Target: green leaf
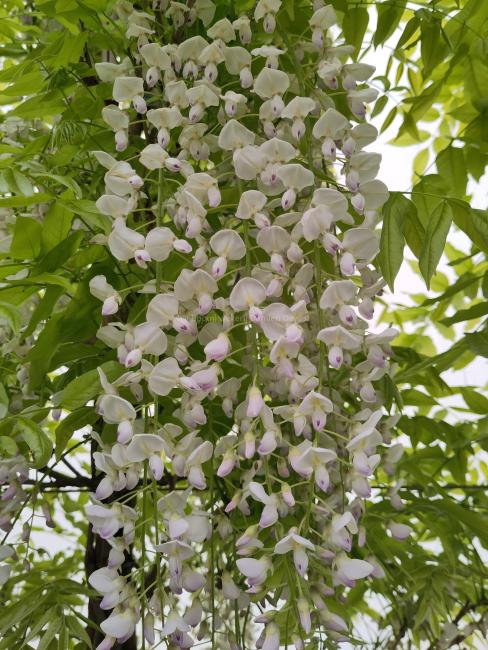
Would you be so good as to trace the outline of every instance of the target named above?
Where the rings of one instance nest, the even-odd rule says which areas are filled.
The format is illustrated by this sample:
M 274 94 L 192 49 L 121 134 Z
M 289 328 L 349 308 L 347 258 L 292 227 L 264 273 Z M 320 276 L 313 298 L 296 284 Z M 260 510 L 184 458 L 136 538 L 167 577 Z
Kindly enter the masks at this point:
M 400 49 L 410 40 L 417 30 L 420 24 L 419 18 L 415 15 L 406 24 L 402 34 L 400 37 L 398 42 L 395 49 Z
M 66 66 L 70 63 L 74 63 L 78 61 L 82 53 L 85 44 L 88 37 L 88 33 L 81 32 L 81 33 L 75 36 L 65 33 L 62 42 L 62 46 L 60 50 L 56 55 L 54 62 L 57 67 L 61 67 Z
M 465 335 L 465 339 L 469 348 L 474 354 L 485 357 L 488 357 L 488 334 L 481 332 L 476 333 L 472 333 Z
M 92 425 L 99 417 L 95 410 L 91 407 L 82 407 L 71 413 L 60 422 L 56 428 L 55 433 L 55 456 L 58 461 L 63 452 L 66 448 L 69 441 L 74 433 L 78 430 L 87 425 Z
M 464 232 L 480 250 L 488 253 L 488 213 L 485 211 L 472 209 L 468 203 L 457 199 L 450 199 L 449 202 L 451 206 L 453 214 L 453 220 L 456 226 Z
M 419 407 L 425 406 L 429 407 L 434 405 L 438 403 L 433 397 L 415 389 L 409 389 L 401 391 L 401 396 L 404 403 L 408 405 L 421 406 Z
M 9 402 L 9 398 L 3 383 L 0 383 L 0 419 L 2 419 L 6 416 L 8 412 Z
M 35 343 L 28 352 L 27 357 L 30 363 L 29 386 L 34 390 L 39 388 L 45 380 L 45 376 L 49 368 L 50 362 L 59 344 L 60 334 L 60 315 L 57 314 L 51 317 L 40 333 Z
M 381 113 L 385 107 L 388 102 L 388 96 L 386 95 L 381 95 L 378 99 L 375 104 L 372 112 L 371 113 L 371 118 L 372 118 Z
M 11 256 L 18 259 L 32 259 L 36 258 L 40 251 L 41 245 L 41 237 L 42 227 L 40 223 L 29 217 L 20 217 L 16 220 L 13 238 L 10 249 Z
M 417 121 L 421 119 L 426 119 L 426 112 L 430 109 L 442 90 L 444 86 L 443 80 L 431 84 L 418 95 L 413 97 L 407 97 L 404 101 L 405 104 L 411 104 L 412 106 L 408 114 L 412 120 Z
M 470 55 L 467 59 L 467 64 L 465 81 L 466 85 L 466 90 L 474 107 L 481 111 L 486 110 L 488 99 L 488 67 L 484 61 L 477 57 Z
M 425 234 L 425 229 L 418 216 L 416 204 L 409 200 L 409 209 L 404 214 L 403 232 L 407 245 L 417 258 L 419 257 L 424 242 Z
M 383 208 L 383 224 L 381 234 L 379 262 L 383 275 L 390 288 L 393 290 L 394 286 L 394 281 L 402 263 L 404 258 L 403 252 L 405 243 L 404 232 L 404 226 L 408 213 L 412 211 L 416 211 L 414 204 L 402 194 L 398 192 L 392 192 Z
M 44 219 L 41 239 L 43 252 L 49 251 L 64 240 L 69 233 L 74 214 L 58 201 L 51 205 Z
M 46 466 L 51 456 L 53 447 L 51 441 L 40 425 L 24 417 L 18 416 L 16 419 L 15 428 L 21 438 L 28 446 L 31 451 L 33 458 L 33 466 L 38 469 Z
M 52 618 L 46 630 L 37 647 L 37 650 L 48 650 L 52 641 L 58 632 L 60 630 L 63 618 L 60 613 L 57 609 L 52 609 Z
M 488 313 L 488 303 L 484 302 L 472 306 L 472 307 L 458 311 L 453 315 L 440 321 L 443 325 L 447 326 L 451 326 L 453 324 L 461 322 L 480 318 Z
M 84 231 L 75 231 L 49 251 L 45 255 L 42 259 L 39 260 L 38 267 L 40 270 L 53 272 L 60 268 L 80 249 L 80 245 L 84 237 Z M 68 288 L 70 287 L 70 282 L 63 278 L 59 279 L 65 281 Z M 52 273 L 47 273 L 43 275 L 52 275 Z
M 107 235 L 111 229 L 111 219 L 105 215 L 102 215 L 97 209 L 94 201 L 82 200 L 77 201 L 71 200 L 63 200 L 62 205 L 76 214 L 91 228 L 102 230 Z
M 12 98 L 37 93 L 44 87 L 45 80 L 39 69 L 37 69 L 23 75 L 14 83 L 0 91 L 0 96 L 4 95 L 12 97 Z
M 355 47 L 356 55 L 362 44 L 369 20 L 368 10 L 357 6 L 355 7 L 348 8 L 343 19 L 342 27 L 346 41 Z
M 404 11 L 404 5 L 401 3 L 394 0 L 388 0 L 376 6 L 377 8 L 378 17 L 376 29 L 374 35 L 373 42 L 375 47 L 383 43 L 394 33 L 399 23 Z
M 3 301 L 0 301 L 0 320 L 6 320 L 10 326 L 13 332 L 18 333 L 20 329 L 22 322 L 22 314 L 20 309 L 14 305 Z
M 419 151 L 414 160 L 413 164 L 413 168 L 414 174 L 420 177 L 423 173 L 428 163 L 430 155 L 429 149 L 426 148 Z
M 18 105 L 15 109 L 11 111 L 11 115 L 26 119 L 31 119 L 50 118 L 63 112 L 66 107 L 65 101 L 62 95 L 59 91 L 44 93 L 40 93 L 30 98 Z
M 421 57 L 423 65 L 423 75 L 424 79 L 429 77 L 433 70 L 439 65 L 446 55 L 447 48 L 445 42 L 441 37 L 442 31 L 441 22 L 439 18 L 428 15 L 422 19 L 420 24 L 421 36 Z
M 466 166 L 463 149 L 451 146 L 449 146 L 438 154 L 436 160 L 436 164 L 438 172 L 446 181 L 449 188 L 449 194 L 456 196 L 459 198 L 463 198 L 466 192 L 466 187 L 468 179 L 467 175 Z
M 434 174 L 430 174 L 423 177 L 413 188 L 411 197 L 417 208 L 418 218 L 426 229 L 431 215 L 440 202 L 444 200 L 448 192 L 448 189 L 445 181 L 441 176 Z
M 60 286 L 68 292 L 71 290 L 72 286 L 69 280 L 65 277 L 52 273 L 39 273 L 39 274 L 28 277 L 21 281 L 14 281 L 16 280 L 9 281 L 12 286 L 15 286 L 19 284 L 26 285 L 37 285 L 42 288 L 48 285 Z
M 443 293 L 441 295 L 437 296 L 424 300 L 422 306 L 433 304 L 440 301 L 446 300 L 451 297 L 463 291 L 468 287 L 479 281 L 481 277 L 470 274 L 466 274 L 465 276 L 462 276 Z
M 480 541 L 486 546 L 488 543 L 488 529 L 484 517 L 479 514 L 460 505 L 449 499 L 444 499 L 428 502 L 430 510 L 437 509 L 442 512 L 451 519 L 462 523 L 475 535 L 479 537 Z
M 30 196 L 11 196 L 13 197 L 0 198 L 0 208 L 9 208 L 27 206 L 46 202 L 51 200 L 52 196 L 48 194 L 44 193 L 40 193 Z
M 93 647 L 90 639 L 84 627 L 83 627 L 75 616 L 70 615 L 66 617 L 66 622 L 73 636 L 74 636 L 84 643 L 89 649 Z
M 97 370 L 95 369 L 87 372 L 70 382 L 56 399 L 56 406 L 62 406 L 68 410 L 73 411 L 84 405 L 99 394 L 100 390 L 99 376 Z M 104 371 L 110 382 L 122 374 L 123 370 L 122 366 L 116 361 L 110 361 L 101 365 L 102 370 Z
M 62 287 L 52 285 L 48 285 L 43 296 L 37 305 L 33 312 L 27 327 L 23 333 L 26 337 L 31 335 L 40 322 L 49 318 L 57 301 L 63 293 Z
M 80 187 L 76 181 L 70 176 L 64 175 L 60 175 L 48 173 L 42 173 L 38 174 L 35 174 L 34 177 L 42 180 L 47 179 L 56 183 L 62 185 L 72 191 L 73 195 L 78 199 L 82 197 L 82 191 Z
M 482 281 L 481 287 L 482 289 L 482 293 L 485 298 L 488 298 L 488 270 L 484 275 Z
M 481 414 L 488 414 L 488 398 L 483 395 L 478 391 L 468 387 L 462 387 L 461 391 L 463 398 L 467 405 L 474 413 Z
M 9 167 L 2 172 L 3 179 L 7 184 L 10 192 L 15 195 L 30 196 L 34 196 L 34 189 L 32 184 L 26 176 L 15 169 L 11 167 Z
M 429 220 L 426 231 L 424 244 L 421 251 L 419 259 L 419 264 L 420 270 L 428 288 L 430 287 L 430 281 L 436 270 L 439 261 L 442 255 L 448 234 L 452 221 L 452 211 L 450 205 L 447 201 L 442 201 L 434 211 Z
M 5 436 L 0 436 L 0 454 L 7 456 L 14 456 L 17 454 L 18 450 L 17 446 L 15 442 L 12 438 Z
M 36 589 L 31 592 L 27 592 L 23 598 L 9 607 L 2 607 L 0 614 L 0 634 L 4 635 L 7 630 L 19 624 L 26 618 L 42 607 L 47 599 L 47 594 L 42 594 L 40 589 Z
M 387 130 L 387 128 L 391 125 L 397 114 L 398 109 L 397 106 L 394 106 L 389 113 L 385 119 L 385 120 L 381 127 L 380 132 L 382 133 Z

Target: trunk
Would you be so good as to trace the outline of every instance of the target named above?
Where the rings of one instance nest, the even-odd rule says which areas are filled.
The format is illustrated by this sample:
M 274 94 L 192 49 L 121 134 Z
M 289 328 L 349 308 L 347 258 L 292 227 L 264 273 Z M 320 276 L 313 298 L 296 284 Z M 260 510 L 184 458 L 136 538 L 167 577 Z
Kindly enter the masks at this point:
M 88 531 L 85 559 L 86 580 L 93 571 L 107 566 L 108 556 L 111 548 L 107 541 L 94 534 L 90 523 Z M 88 609 L 88 619 L 99 626 L 108 616 L 110 612 L 100 608 L 100 599 L 97 595 L 89 598 Z M 103 640 L 105 635 L 92 627 L 88 626 L 87 631 L 94 649 Z M 137 650 L 137 640 L 134 634 L 129 640 L 122 644 L 117 643 L 113 646 L 114 650 Z M 132 558 L 129 556 L 123 566 L 123 574 L 129 573 L 133 565 Z
M 88 529 L 85 553 L 85 567 L 86 581 L 88 582 L 89 575 L 96 570 L 107 566 L 108 558 L 111 547 L 108 542 L 93 533 L 93 529 L 90 523 Z M 110 615 L 110 610 L 101 610 L 100 605 L 101 598 L 97 595 L 89 597 L 88 608 L 88 619 L 98 626 Z M 105 635 L 90 625 L 87 625 L 87 631 L 94 649 L 104 639 Z M 137 650 L 137 638 L 135 634 L 122 644 L 117 643 L 113 646 L 113 650 Z M 122 574 L 127 575 L 131 572 L 134 565 L 132 554 L 132 547 L 126 555 L 124 563 L 122 566 Z M 92 440 L 91 447 L 91 468 L 92 480 L 95 481 L 96 477 L 96 469 L 93 457 L 93 454 L 96 449 L 96 442 Z M 126 505 L 133 505 L 129 503 Z

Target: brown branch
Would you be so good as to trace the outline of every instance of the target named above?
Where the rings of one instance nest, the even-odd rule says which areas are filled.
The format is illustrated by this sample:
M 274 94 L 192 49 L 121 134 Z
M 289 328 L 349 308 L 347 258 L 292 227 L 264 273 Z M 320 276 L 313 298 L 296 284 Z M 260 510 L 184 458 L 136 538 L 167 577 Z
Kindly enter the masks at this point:
M 33 479 L 26 479 L 23 484 L 37 485 L 42 490 L 44 487 L 49 488 L 54 488 L 73 487 L 93 489 L 96 484 L 93 479 L 87 476 L 77 475 L 79 476 L 68 476 L 53 469 L 46 468 L 45 473 L 47 478 L 52 479 L 48 482 L 42 482 L 40 483 Z
M 452 621 L 453 625 L 458 625 L 465 616 L 481 607 L 488 607 L 488 599 L 484 598 L 480 598 L 477 602 L 466 601 Z M 459 644 L 471 635 L 474 631 L 472 626 L 469 624 L 465 630 L 459 630 L 459 634 L 449 642 L 449 645 L 443 647 L 448 648 Z M 428 650 L 437 650 L 442 639 L 439 637 L 429 646 Z
M 107 566 L 109 553 L 111 549 L 109 542 L 94 534 L 91 523 L 88 527 L 84 561 L 86 581 L 88 582 L 89 575 L 96 570 Z M 109 616 L 110 611 L 102 610 L 100 606 L 100 597 L 94 595 L 90 595 L 88 605 L 88 618 L 98 626 Z M 121 570 L 122 574 L 127 575 L 131 573 L 134 563 L 131 546 L 125 553 L 125 558 Z M 97 629 L 88 625 L 86 630 L 90 638 L 93 647 L 95 647 L 104 639 L 105 635 Z M 113 646 L 114 650 L 137 650 L 137 638 L 134 633 L 128 640 L 121 644 L 117 643 Z M 90 453 L 92 481 L 97 483 L 97 473 L 93 455 L 96 450 L 96 440 L 91 441 Z M 128 505 L 132 505 L 129 501 Z
M 42 492 L 44 489 L 52 491 L 63 488 L 77 488 L 95 491 L 100 479 L 100 474 L 96 472 L 93 477 L 79 475 L 75 476 L 69 476 L 61 473 L 53 469 L 46 468 L 45 472 L 45 476 L 51 480 L 47 482 L 39 482 L 34 479 L 27 479 L 23 481 L 23 485 L 36 485 Z M 163 476 L 157 483 L 158 487 L 168 488 L 170 490 L 179 489 L 176 485 L 175 477 L 166 472 Z M 123 494 L 127 492 L 121 492 L 119 493 L 114 493 L 114 499 Z M 143 484 L 141 480 L 135 487 L 134 491 Z
M 388 643 L 385 647 L 385 650 L 398 650 L 398 645 L 408 631 L 408 622 L 406 618 L 402 622 L 400 627 L 397 631 L 392 639 Z

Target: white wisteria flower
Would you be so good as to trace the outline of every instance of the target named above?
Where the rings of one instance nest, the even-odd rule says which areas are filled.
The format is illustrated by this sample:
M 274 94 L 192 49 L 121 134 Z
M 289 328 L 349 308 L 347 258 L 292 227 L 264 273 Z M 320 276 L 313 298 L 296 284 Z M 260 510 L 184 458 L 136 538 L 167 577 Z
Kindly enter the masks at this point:
M 96 345 L 107 350 L 111 384 L 102 370 L 93 402 L 106 428 L 91 435 L 99 447 L 94 458 L 100 480 L 86 512 L 93 529 L 111 547 L 106 566 L 93 573 L 90 582 L 111 614 L 102 623 L 104 650 L 132 635 L 137 624 L 148 644 L 157 643 L 159 633 L 170 647 L 187 648 L 210 641 L 237 650 L 240 644 L 227 624 L 249 607 L 256 647 L 279 650 L 280 644 L 302 649 L 320 633 L 337 643 L 348 638 L 348 625 L 334 611 L 358 580 L 384 576 L 381 566 L 366 548 L 369 521 L 363 518 L 377 466 L 392 474 L 403 450 L 388 447 L 398 414 L 386 417 L 385 385 L 395 380 L 389 362 L 395 328 L 373 333 L 368 328 L 385 282 L 375 267 L 379 247 L 381 210 L 390 194 L 378 177 L 381 156 L 364 148 L 376 141 L 378 131 L 367 122 L 368 105 L 379 93 L 368 85 L 375 69 L 354 59 L 356 50 L 341 37 L 341 13 L 321 2 L 314 2 L 302 47 L 287 29 L 290 9 L 279 0 L 258 0 L 250 12 L 229 7 L 226 15 L 209 0 L 188 3 L 156 1 L 152 10 L 140 11 L 124 0 L 113 10 L 131 39 L 130 55 L 119 63 L 95 64 L 100 80 L 111 85 L 113 102 L 103 108 L 102 117 L 115 136 L 117 158 L 102 150 L 93 153 L 106 173 L 97 206 L 104 223 L 92 242 L 106 247 L 105 258 L 96 253 L 88 289 L 103 304 Z M 412 528 L 389 517 L 380 525 L 396 540 L 406 540 Z M 398 486 L 389 496 L 394 510 L 403 508 Z M 156 552 L 154 585 L 144 578 Z M 126 557 L 136 558 L 137 571 L 127 571 Z M 168 27 L 161 40 L 162 20 Z

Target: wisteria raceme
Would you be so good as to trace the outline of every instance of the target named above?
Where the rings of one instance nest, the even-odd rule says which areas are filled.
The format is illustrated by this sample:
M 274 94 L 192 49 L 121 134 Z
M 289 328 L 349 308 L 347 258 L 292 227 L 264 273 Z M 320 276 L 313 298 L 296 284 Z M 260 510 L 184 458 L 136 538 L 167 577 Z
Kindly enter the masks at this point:
M 117 4 L 115 18 L 124 24 L 132 55 L 119 62 L 97 63 L 100 82 L 112 84 L 112 101 L 101 115 L 115 135 L 115 153 L 93 152 L 105 169 L 105 192 L 96 203 L 99 210 L 112 218 L 112 231 L 104 241 L 117 264 L 133 266 L 143 281 L 136 287 L 112 286 L 103 275 L 93 276 L 89 290 L 102 301 L 100 337 L 127 370 L 111 383 L 99 368 L 101 389 L 95 409 L 115 433 L 112 440 L 97 436 L 96 466 L 103 476 L 86 512 L 95 532 L 112 546 L 107 566 L 92 573 L 89 584 L 102 596 L 101 607 L 111 613 L 100 625 L 107 637 L 97 648 L 104 650 L 131 637 L 139 622 L 148 646 L 164 638 L 169 647 L 189 648 L 203 640 L 215 647 L 243 648 L 246 642 L 267 650 L 293 644 L 297 650 L 326 637 L 332 643 L 347 639 L 351 623 L 340 617 L 338 606 L 357 581 L 383 577 L 382 567 L 366 550 L 368 531 L 362 520 L 376 467 L 384 460 L 388 472 L 401 453 L 387 447 L 396 418 L 385 416 L 381 381 L 389 372 L 388 356 L 395 329 L 371 332 L 375 298 L 386 284 L 373 265 L 379 249 L 378 223 L 389 192 L 377 176 L 381 156 L 366 149 L 378 134 L 365 120 L 368 105 L 378 93 L 366 84 L 375 69 L 351 60 L 355 48 L 344 43 L 334 8 L 315 3 L 301 50 L 294 50 L 280 22 L 281 0 L 259 0 L 251 14 L 216 18 L 212 2 L 199 0 L 193 6 L 156 1 L 154 15 L 138 11 L 125 1 Z M 139 569 L 128 575 L 121 570 L 128 550 L 138 553 Z M 384 521 L 393 537 L 404 539 L 410 531 L 407 525 Z M 162 9 L 169 22 L 164 41 L 155 23 Z

